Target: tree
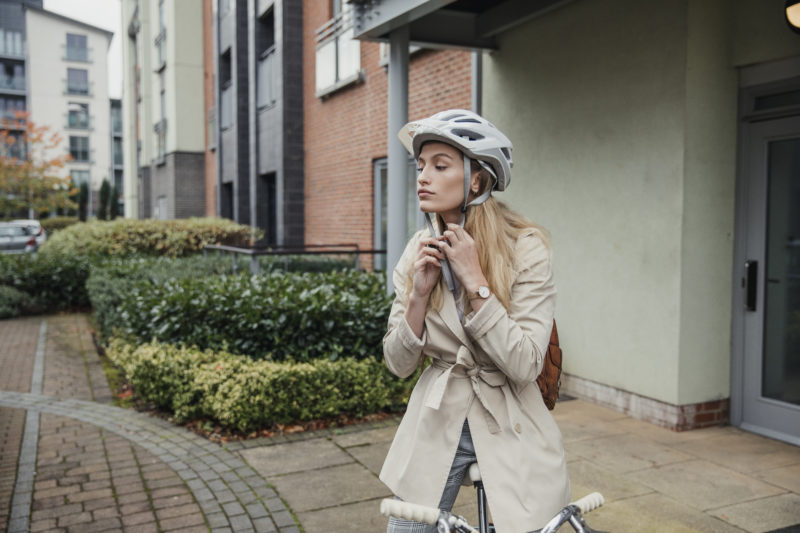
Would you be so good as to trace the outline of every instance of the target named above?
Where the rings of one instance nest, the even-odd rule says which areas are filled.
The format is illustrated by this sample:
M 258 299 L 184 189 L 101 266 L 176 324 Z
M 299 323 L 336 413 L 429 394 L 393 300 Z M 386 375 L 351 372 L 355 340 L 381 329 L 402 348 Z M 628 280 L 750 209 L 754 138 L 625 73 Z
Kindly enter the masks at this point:
M 119 215 L 119 195 L 118 190 L 116 185 L 113 185 L 111 189 L 110 201 L 109 210 L 109 217 L 112 221 Z
M 99 202 L 97 216 L 99 220 L 108 220 L 109 205 L 110 187 L 108 180 L 104 179 L 101 185 L 99 192 Z
M 60 175 L 65 163 L 71 158 L 67 154 L 51 157 L 50 152 L 58 149 L 63 139 L 57 132 L 51 132 L 47 126 L 37 126 L 28 119 L 28 113 L 18 112 L 13 119 L 3 118 L 0 122 L 0 212 L 10 215 L 23 213 L 27 216 L 74 207 L 70 197 L 69 178 Z
M 88 184 L 84 182 L 80 184 L 78 199 L 78 208 L 79 220 L 84 223 L 87 219 L 88 197 Z

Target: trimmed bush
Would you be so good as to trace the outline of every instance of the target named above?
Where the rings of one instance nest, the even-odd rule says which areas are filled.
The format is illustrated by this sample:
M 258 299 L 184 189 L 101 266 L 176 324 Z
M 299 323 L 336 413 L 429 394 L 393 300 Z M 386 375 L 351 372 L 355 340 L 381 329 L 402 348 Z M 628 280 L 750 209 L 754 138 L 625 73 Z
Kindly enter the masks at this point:
M 0 286 L 9 286 L 31 295 L 31 304 L 26 311 L 31 313 L 88 307 L 89 302 L 85 287 L 85 283 L 89 274 L 90 264 L 87 258 L 79 256 L 54 257 L 50 256 L 23 254 L 25 255 L 0 255 Z
M 42 245 L 39 253 L 43 255 L 66 256 L 79 254 L 91 257 L 146 255 L 178 257 L 201 251 L 205 244 L 226 244 L 238 246 L 247 245 L 253 236 L 251 227 L 237 224 L 229 220 L 218 218 L 197 218 L 173 220 L 151 220 L 117 219 L 111 221 L 98 221 L 76 224 L 56 233 Z
M 95 305 L 106 310 L 109 318 L 100 318 L 105 335 L 113 324 L 122 336 L 140 342 L 157 339 L 161 342 L 192 345 L 205 349 L 224 349 L 258 359 L 307 361 L 325 357 L 334 360 L 343 354 L 360 359 L 382 353 L 381 344 L 392 300 L 385 292 L 382 274 L 353 271 L 327 273 L 272 273 L 256 276 L 199 276 L 163 279 L 160 283 L 151 278 L 127 282 L 107 303 L 101 303 L 101 282 L 92 283 L 92 294 L 98 293 Z M 113 283 L 113 275 L 107 274 L 104 283 L 106 287 Z
M 415 379 L 399 380 L 392 376 L 381 362 L 372 359 L 358 360 L 344 358 L 334 363 L 322 360 L 305 363 L 279 363 L 253 360 L 223 352 L 219 353 L 152 342 L 135 347 L 119 339 L 113 339 L 107 351 L 109 358 L 124 370 L 139 397 L 173 413 L 178 420 L 183 421 L 203 416 L 212 418 L 224 426 L 244 431 L 267 427 L 273 424 L 333 417 L 343 413 L 359 416 L 385 409 L 400 409 L 406 404 Z
M 42 218 L 39 221 L 43 229 L 50 235 L 57 231 L 65 228 L 79 222 L 78 217 L 68 216 L 59 216 L 55 217 Z
M 26 307 L 30 306 L 30 296 L 24 292 L 12 287 L 0 285 L 0 319 L 19 317 L 24 311 Z

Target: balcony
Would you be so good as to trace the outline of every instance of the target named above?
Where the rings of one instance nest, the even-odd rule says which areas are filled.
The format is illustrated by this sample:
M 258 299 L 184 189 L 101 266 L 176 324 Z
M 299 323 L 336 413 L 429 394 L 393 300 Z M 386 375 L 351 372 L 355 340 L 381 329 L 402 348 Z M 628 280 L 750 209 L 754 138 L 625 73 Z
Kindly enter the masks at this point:
M 220 98 L 221 102 L 220 117 L 220 126 L 223 131 L 229 128 L 233 125 L 233 88 L 232 84 L 228 84 L 222 91 Z
M 157 151 L 155 160 L 156 164 L 161 165 L 165 164 L 166 146 L 166 141 L 167 119 L 162 119 L 154 125 L 154 130 L 156 137 L 156 149 Z
M 66 80 L 64 80 L 65 91 L 64 92 L 65 95 L 72 95 L 93 96 L 92 90 L 93 83 L 87 82 L 84 83 L 72 81 L 71 83 Z
M 62 48 L 64 51 L 63 59 L 66 61 L 70 61 L 86 63 L 92 63 L 92 49 L 81 47 L 73 47 L 61 44 Z
M 80 113 L 69 113 L 67 116 L 67 122 L 66 127 L 67 129 L 86 130 L 92 130 L 93 121 L 89 115 Z
M 156 56 L 155 71 L 159 71 L 166 67 L 166 29 L 161 27 L 161 30 L 154 40 L 154 44 L 156 48 Z
M 352 9 L 348 3 L 341 13 L 316 30 L 316 97 L 322 97 L 363 79 L 363 73 L 360 66 L 360 41 L 353 39 L 353 20 Z
M 116 136 L 123 136 L 123 129 L 122 118 L 117 114 L 112 113 L 111 123 L 112 129 L 112 134 Z
M 258 108 L 273 106 L 276 102 L 276 76 L 275 45 L 263 52 L 258 62 L 257 73 L 257 104 Z
M 0 90 L 7 93 L 24 95 L 26 90 L 26 80 L 24 76 L 12 76 L 0 75 Z

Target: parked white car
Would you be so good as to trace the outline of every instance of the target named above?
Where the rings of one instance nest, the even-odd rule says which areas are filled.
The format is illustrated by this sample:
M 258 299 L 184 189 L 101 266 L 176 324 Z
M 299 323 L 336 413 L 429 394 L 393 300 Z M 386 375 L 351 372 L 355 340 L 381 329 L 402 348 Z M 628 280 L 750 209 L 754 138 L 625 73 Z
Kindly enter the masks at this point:
M 46 240 L 47 236 L 39 221 L 32 219 L 23 220 L 22 219 L 12 221 L 15 223 L 24 225 L 29 228 L 29 229 L 34 236 L 37 244 L 37 247 L 42 245 Z
M 29 226 L 17 223 L 0 222 L 0 253 L 15 254 L 32 253 L 38 251 L 38 244 L 36 241 L 35 236 L 32 230 Z

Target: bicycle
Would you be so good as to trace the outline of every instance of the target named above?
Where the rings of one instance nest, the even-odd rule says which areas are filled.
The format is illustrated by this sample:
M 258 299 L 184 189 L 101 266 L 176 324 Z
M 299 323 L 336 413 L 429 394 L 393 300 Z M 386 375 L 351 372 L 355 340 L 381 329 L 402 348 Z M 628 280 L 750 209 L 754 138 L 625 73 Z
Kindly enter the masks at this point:
M 383 499 L 380 506 L 380 512 L 385 516 L 391 516 L 436 525 L 439 533 L 494 533 L 494 527 L 488 523 L 488 515 L 486 511 L 486 497 L 477 462 L 469 466 L 469 478 L 477 491 L 478 504 L 479 528 L 474 528 L 462 517 L 443 510 L 393 499 Z M 564 524 L 569 523 L 576 533 L 608 533 L 592 529 L 586 523 L 582 515 L 587 513 L 603 505 L 605 498 L 598 492 L 594 492 L 566 506 L 541 529 L 530 533 L 554 533 Z M 465 480 L 464 485 L 468 485 L 470 480 Z

